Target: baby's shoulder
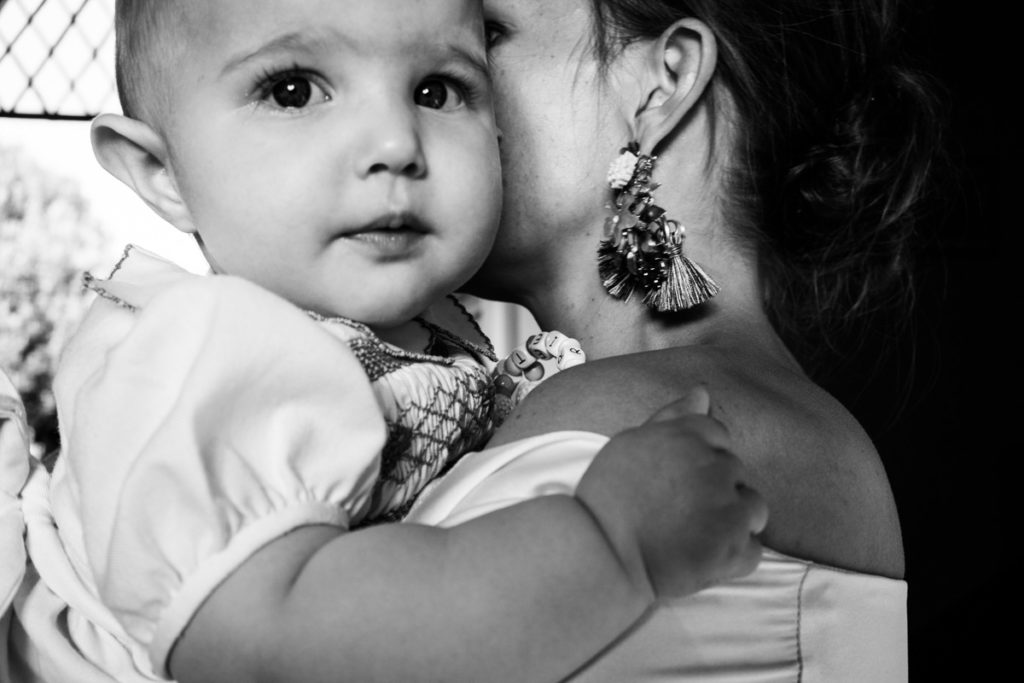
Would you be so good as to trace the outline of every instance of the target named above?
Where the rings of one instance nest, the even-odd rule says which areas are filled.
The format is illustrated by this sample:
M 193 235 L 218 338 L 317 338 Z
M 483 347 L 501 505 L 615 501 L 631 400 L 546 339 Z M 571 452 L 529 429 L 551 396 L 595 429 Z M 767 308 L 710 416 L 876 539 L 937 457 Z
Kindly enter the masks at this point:
M 229 276 L 188 276 L 157 284 L 122 280 L 93 281 L 90 286 L 97 296 L 86 315 L 63 349 L 55 382 L 62 393 L 78 393 L 83 387 L 114 384 L 171 384 L 198 366 L 206 367 L 207 387 L 250 375 L 263 375 L 272 369 L 277 374 L 283 373 L 299 349 L 308 357 L 352 367 L 353 382 L 364 383 L 363 372 L 346 345 L 337 343 L 349 329 L 336 333 L 295 305 L 247 280 Z

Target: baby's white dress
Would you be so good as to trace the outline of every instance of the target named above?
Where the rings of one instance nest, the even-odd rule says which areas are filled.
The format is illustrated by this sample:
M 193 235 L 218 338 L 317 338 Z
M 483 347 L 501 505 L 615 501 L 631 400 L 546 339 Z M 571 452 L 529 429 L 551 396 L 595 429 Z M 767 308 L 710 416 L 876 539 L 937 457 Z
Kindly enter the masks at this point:
M 318 318 L 247 281 L 235 277 L 194 275 L 139 248 L 130 248 L 109 279 L 88 281 L 99 296 L 63 355 L 55 384 L 63 449 L 51 474 L 37 466 L 22 493 L 30 566 L 15 603 L 12 663 L 15 680 L 75 681 L 140 681 L 164 678 L 170 649 L 199 606 L 218 584 L 263 545 L 302 525 L 327 524 L 346 529 L 402 515 L 424 484 L 489 437 L 492 382 L 482 357 L 494 358 L 489 343 L 466 311 L 449 299 L 416 321 L 431 333 L 430 354 L 410 353 L 382 341 L 366 327 L 348 320 Z

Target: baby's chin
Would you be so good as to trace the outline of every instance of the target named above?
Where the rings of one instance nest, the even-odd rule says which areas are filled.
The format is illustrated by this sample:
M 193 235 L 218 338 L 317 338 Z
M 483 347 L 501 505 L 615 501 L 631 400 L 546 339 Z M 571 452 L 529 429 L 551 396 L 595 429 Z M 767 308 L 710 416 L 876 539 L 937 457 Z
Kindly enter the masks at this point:
M 411 302 L 405 305 L 397 305 L 393 302 L 385 302 L 369 303 L 362 305 L 335 306 L 328 309 L 313 307 L 309 309 L 327 318 L 339 317 L 358 322 L 370 327 L 374 332 L 383 338 L 399 331 L 411 325 L 419 326 L 414 320 L 424 314 L 429 305 L 419 301 Z
M 425 311 L 419 311 L 414 314 L 397 316 L 393 319 L 381 316 L 363 316 L 373 318 L 369 320 L 351 317 L 351 318 L 365 324 L 383 341 L 394 345 L 404 350 L 415 353 L 423 353 L 427 351 L 431 341 L 431 333 L 415 319 Z

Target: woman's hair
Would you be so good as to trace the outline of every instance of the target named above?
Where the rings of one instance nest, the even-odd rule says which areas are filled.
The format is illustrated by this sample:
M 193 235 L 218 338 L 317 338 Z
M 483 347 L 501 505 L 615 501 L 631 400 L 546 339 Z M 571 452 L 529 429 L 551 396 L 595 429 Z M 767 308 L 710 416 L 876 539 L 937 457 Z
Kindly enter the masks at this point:
M 908 312 L 913 302 L 912 243 L 941 137 L 939 92 L 928 77 L 912 68 L 901 52 L 901 30 L 893 0 L 593 0 L 595 48 L 600 61 L 607 66 L 630 42 L 655 38 L 679 18 L 694 17 L 707 24 L 718 39 L 717 85 L 727 88 L 736 110 L 736 147 L 729 161 L 724 213 L 740 239 L 758 249 L 766 309 L 779 332 L 813 371 L 816 351 L 846 340 L 852 321 L 894 309 Z

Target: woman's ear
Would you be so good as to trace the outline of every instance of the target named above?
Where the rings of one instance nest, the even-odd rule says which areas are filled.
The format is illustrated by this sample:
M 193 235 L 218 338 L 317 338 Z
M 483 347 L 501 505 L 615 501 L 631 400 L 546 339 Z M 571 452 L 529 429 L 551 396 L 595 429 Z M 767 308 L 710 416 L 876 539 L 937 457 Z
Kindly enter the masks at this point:
M 650 77 L 647 81 L 650 85 L 636 114 L 636 138 L 642 153 L 651 154 L 660 143 L 672 134 L 705 93 L 716 68 L 717 58 L 717 43 L 713 33 L 705 23 L 692 17 L 673 22 L 649 48 L 647 67 Z
M 150 126 L 140 121 L 115 114 L 103 114 L 94 119 L 91 128 L 91 138 L 94 154 L 102 167 L 133 190 L 145 203 L 164 219 L 183 232 L 192 233 L 196 231 L 191 216 L 168 167 L 168 151 L 162 137 Z

